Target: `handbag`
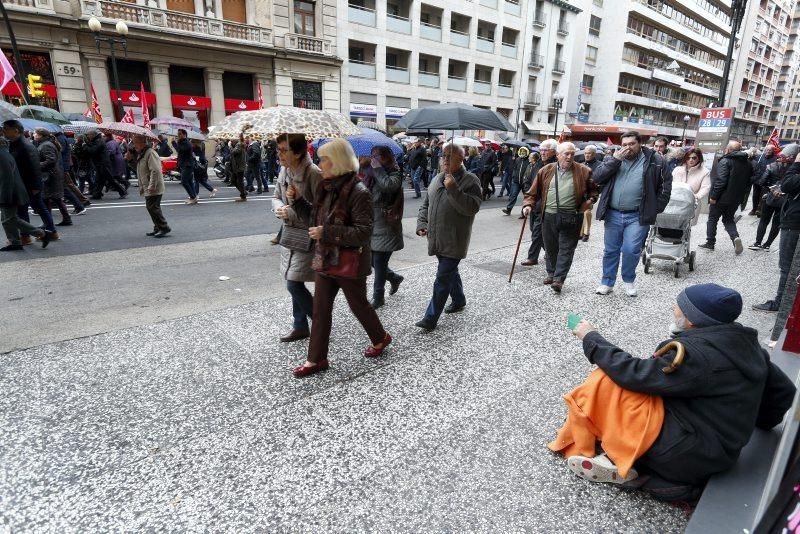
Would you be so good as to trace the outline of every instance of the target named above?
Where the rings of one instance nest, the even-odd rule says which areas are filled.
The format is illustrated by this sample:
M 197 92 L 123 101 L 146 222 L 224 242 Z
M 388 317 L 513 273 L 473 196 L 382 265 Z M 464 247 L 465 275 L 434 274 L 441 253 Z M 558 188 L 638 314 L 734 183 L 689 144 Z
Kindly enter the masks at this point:
M 558 168 L 556 165 L 554 177 L 555 182 L 556 202 L 557 212 L 555 218 L 555 225 L 558 230 L 575 230 L 582 221 L 581 213 L 568 211 L 561 211 L 560 206 L 558 175 Z
M 339 248 L 338 257 L 338 264 L 334 266 L 329 266 L 318 270 L 323 274 L 330 277 L 352 279 L 358 278 L 359 272 L 361 255 L 363 251 L 362 247 L 356 248 Z
M 383 215 L 385 220 L 389 223 L 395 223 L 402 220 L 404 208 L 404 197 L 402 187 L 396 195 L 395 199 L 391 206 L 383 208 Z
M 300 228 L 289 226 L 284 224 L 282 228 L 279 243 L 282 246 L 291 250 L 306 252 L 310 251 L 313 244 L 308 232 L 308 228 Z

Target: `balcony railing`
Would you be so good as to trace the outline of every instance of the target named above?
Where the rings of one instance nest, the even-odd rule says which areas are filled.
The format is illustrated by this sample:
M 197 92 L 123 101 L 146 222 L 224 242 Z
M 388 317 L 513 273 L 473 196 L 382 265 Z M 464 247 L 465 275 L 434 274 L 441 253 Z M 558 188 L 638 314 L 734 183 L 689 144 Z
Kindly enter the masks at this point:
M 560 22 L 558 26 L 557 33 L 560 35 L 564 36 L 568 35 L 569 31 L 569 27 L 568 23 L 564 22 Z
M 499 83 L 497 87 L 497 96 L 505 98 L 513 98 L 513 88 L 511 84 Z
M 458 76 L 448 76 L 448 89 L 450 90 L 464 92 L 466 91 L 466 78 Z
M 438 73 L 432 73 L 421 71 L 418 74 L 418 84 L 421 86 L 440 88 L 440 77 Z
M 479 4 L 483 6 L 488 7 L 492 9 L 497 9 L 497 0 L 479 0 Z
M 349 75 L 355 77 L 372 79 L 376 79 L 376 67 L 375 63 L 371 63 L 354 60 L 349 60 Z
M 478 36 L 477 38 L 476 45 L 477 50 L 489 53 L 494 53 L 495 44 L 493 40 L 490 40 L 486 38 Z
M 374 27 L 376 23 L 376 13 L 374 9 L 367 8 L 350 4 L 348 7 L 348 20 L 351 22 L 370 26 Z
M 469 34 L 461 31 L 450 29 L 450 42 L 451 44 L 467 48 L 469 48 Z
M 566 69 L 566 63 L 563 61 L 555 60 L 554 63 L 552 71 L 553 73 L 557 73 L 561 74 L 565 73 Z
M 409 70 L 405 67 L 395 66 L 391 66 L 387 65 L 385 73 L 386 75 L 386 81 L 391 82 L 408 84 L 410 81 Z
M 525 106 L 537 106 L 541 104 L 541 93 L 527 93 L 525 99 Z
M 506 43 L 502 43 L 501 50 L 501 54 L 506 57 L 513 58 L 517 58 L 517 46 L 514 44 Z
M 324 55 L 328 56 L 332 55 L 332 44 L 331 40 L 303 35 L 297 34 L 285 34 L 285 47 L 290 50 L 296 50 L 308 53 Z
M 250 44 L 258 46 L 273 46 L 271 29 L 173 11 L 138 5 L 133 3 L 104 0 L 81 0 L 81 7 L 82 16 L 87 18 L 91 16 L 96 16 L 101 19 L 122 20 L 145 29 L 167 29 L 171 33 L 199 34 L 216 38 L 240 41 L 246 41 Z M 330 43 L 327 50 L 330 55 Z
M 544 56 L 539 54 L 533 53 L 531 59 L 529 63 L 529 67 L 539 69 L 544 67 Z
M 491 82 L 487 81 L 479 80 L 475 80 L 473 84 L 473 92 L 477 94 L 490 95 L 491 93 L 491 86 L 492 88 Z
M 405 17 L 398 16 L 387 14 L 386 24 L 387 30 L 393 31 L 398 33 L 411 34 L 411 22 L 409 18 Z
M 516 16 L 521 16 L 521 7 L 519 2 L 514 0 L 505 0 L 504 5 L 504 9 L 505 13 Z
M 538 12 L 534 14 L 533 21 L 533 25 L 534 27 L 543 28 L 546 26 L 545 18 L 543 13 L 539 12 Z
M 436 41 L 441 42 L 442 38 L 442 30 L 441 26 L 437 26 L 422 22 L 420 24 L 420 36 L 423 38 Z

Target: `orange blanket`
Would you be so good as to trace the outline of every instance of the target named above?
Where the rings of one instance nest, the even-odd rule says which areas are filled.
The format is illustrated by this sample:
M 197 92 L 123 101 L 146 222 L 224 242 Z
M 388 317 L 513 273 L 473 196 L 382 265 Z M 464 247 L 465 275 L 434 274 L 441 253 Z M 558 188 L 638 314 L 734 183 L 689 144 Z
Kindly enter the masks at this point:
M 653 444 L 659 435 L 664 419 L 664 406 L 662 397 L 625 390 L 613 382 L 603 370 L 595 369 L 585 382 L 563 397 L 568 407 L 567 419 L 556 439 L 547 446 L 555 452 L 561 452 L 567 457 L 578 455 L 594 457 L 596 441 L 600 441 L 605 452 L 618 468 L 621 476 L 625 477 L 632 466 Z

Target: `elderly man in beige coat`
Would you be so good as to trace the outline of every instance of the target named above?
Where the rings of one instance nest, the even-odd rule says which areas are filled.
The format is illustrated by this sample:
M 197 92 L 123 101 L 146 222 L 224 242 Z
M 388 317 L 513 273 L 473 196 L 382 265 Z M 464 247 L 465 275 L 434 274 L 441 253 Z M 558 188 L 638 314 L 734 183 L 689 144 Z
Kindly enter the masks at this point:
M 133 139 L 134 154 L 130 154 L 125 157 L 134 157 L 137 165 L 137 175 L 139 186 L 139 195 L 145 197 L 146 207 L 154 225 L 153 231 L 145 235 L 160 238 L 166 236 L 171 230 L 162 212 L 160 205 L 165 189 L 160 158 L 149 142 L 144 136 L 136 135 Z

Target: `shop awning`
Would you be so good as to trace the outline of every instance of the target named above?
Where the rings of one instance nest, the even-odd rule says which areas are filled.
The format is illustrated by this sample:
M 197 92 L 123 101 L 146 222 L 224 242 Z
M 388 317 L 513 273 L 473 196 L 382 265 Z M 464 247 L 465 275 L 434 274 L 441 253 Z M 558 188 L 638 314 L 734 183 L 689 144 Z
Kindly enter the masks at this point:
M 523 121 L 523 125 L 527 132 L 540 134 L 541 133 L 547 135 L 552 135 L 553 131 L 553 126 L 549 124 L 545 123 L 528 121 Z
M 128 106 L 141 105 L 141 95 L 140 91 L 132 91 L 122 90 L 120 93 L 123 105 Z M 145 92 L 145 96 L 148 106 L 156 104 L 156 97 L 155 93 Z M 117 97 L 117 92 L 111 89 L 110 94 L 112 102 L 115 102 Z
M 569 125 L 573 134 L 590 134 L 617 135 L 629 131 L 636 131 L 645 136 L 653 136 L 657 135 L 657 130 L 649 127 L 641 126 L 622 125 L 614 124 L 576 124 Z

